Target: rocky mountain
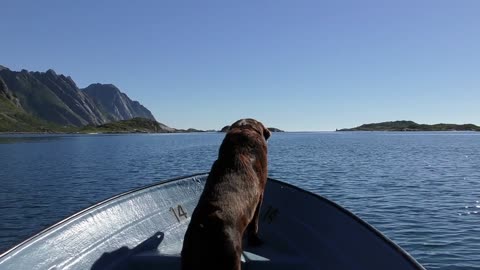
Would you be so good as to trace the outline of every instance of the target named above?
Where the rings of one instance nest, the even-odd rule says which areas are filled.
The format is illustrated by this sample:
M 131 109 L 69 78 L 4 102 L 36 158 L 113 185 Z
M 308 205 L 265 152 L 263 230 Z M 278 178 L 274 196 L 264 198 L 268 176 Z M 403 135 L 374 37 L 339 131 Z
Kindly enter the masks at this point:
M 10 107 L 18 109 L 22 109 L 20 103 L 18 99 L 8 88 L 8 87 L 4 81 L 0 78 L 0 99 L 2 100 L 2 107 L 0 107 L 6 110 L 6 108 L 7 107 L 3 108 L 3 106 L 7 106 Z
M 140 117 L 155 120 L 155 119 L 151 112 L 138 102 L 130 100 L 128 96 L 120 91 L 118 88 L 111 84 L 101 84 L 97 83 L 89 85 L 87 88 L 82 89 L 82 92 L 89 96 L 93 101 L 98 109 L 106 116 L 108 121 L 116 121 L 135 118 L 133 117 Z
M 53 127 L 48 123 L 46 122 L 34 117 L 26 112 L 21 105 L 19 100 L 15 94 L 10 90 L 4 81 L 0 77 L 0 132 L 24 131 L 35 132 L 43 132 L 48 131 Z M 0 69 L 2 68 L 0 65 Z
M 125 120 L 137 117 L 141 117 L 155 120 L 150 111 L 137 102 L 132 100 L 113 85 L 94 84 L 82 90 L 75 83 L 69 76 L 59 75 L 51 69 L 45 72 L 31 72 L 24 70 L 19 72 L 0 66 L 0 79 L 2 89 L 2 106 L 7 106 L 7 99 L 21 111 L 32 118 L 65 126 L 101 125 L 116 120 Z

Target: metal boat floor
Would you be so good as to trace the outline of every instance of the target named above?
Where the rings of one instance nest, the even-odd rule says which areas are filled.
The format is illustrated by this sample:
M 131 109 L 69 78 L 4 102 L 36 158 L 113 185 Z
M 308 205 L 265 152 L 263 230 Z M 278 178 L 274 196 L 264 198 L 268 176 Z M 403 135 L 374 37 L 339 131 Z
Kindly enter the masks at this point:
M 301 256 L 301 253 L 294 250 L 290 244 L 285 239 L 278 235 L 274 235 L 271 233 L 266 233 L 264 238 L 269 240 L 259 247 L 245 247 L 242 256 L 242 269 L 250 270 L 271 269 L 316 269 L 308 265 L 308 259 Z M 149 250 L 132 255 L 128 261 L 128 269 L 180 269 L 180 254 L 168 255 L 162 254 L 157 250 Z

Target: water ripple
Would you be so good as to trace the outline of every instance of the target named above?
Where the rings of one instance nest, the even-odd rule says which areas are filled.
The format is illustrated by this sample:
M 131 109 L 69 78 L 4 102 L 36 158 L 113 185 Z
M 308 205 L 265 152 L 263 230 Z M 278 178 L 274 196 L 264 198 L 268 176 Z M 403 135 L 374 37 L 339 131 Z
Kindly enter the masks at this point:
M 289 133 L 281 134 L 275 133 L 269 143 L 269 173 L 271 177 L 286 181 L 333 200 L 356 214 L 377 228 L 410 253 L 428 269 L 480 269 L 480 188 L 480 138 L 478 133 Z M 98 201 L 128 190 L 168 178 L 208 171 L 216 157 L 223 134 L 206 134 L 91 136 L 26 136 L 0 137 L 0 163 L 3 168 L 0 172 L 0 251 L 55 222 Z

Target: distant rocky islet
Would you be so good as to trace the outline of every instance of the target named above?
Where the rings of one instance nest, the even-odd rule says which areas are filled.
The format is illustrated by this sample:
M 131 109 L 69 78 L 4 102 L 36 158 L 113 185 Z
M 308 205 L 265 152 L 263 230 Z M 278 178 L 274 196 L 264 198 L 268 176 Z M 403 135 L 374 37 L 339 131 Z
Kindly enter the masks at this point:
M 412 131 L 410 132 L 419 131 L 480 131 L 480 127 L 473 124 L 443 124 L 445 123 L 431 125 L 427 124 L 419 124 L 412 121 L 402 120 L 400 121 L 393 121 L 376 123 L 366 124 L 353 128 L 338 129 L 336 130 L 341 132 L 354 131 Z
M 272 132 L 286 132 L 282 130 L 277 128 L 272 127 L 268 127 L 268 130 Z M 228 125 L 224 126 L 223 128 L 221 128 L 219 132 L 226 132 L 230 129 L 230 125 Z

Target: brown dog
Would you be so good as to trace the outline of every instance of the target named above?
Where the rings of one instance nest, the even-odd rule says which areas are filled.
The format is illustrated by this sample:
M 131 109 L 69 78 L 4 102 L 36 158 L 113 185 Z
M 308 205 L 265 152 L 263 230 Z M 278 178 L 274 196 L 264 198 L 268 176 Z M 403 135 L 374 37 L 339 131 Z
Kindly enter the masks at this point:
M 241 270 L 242 239 L 245 231 L 250 245 L 258 245 L 262 243 L 258 236 L 258 229 L 259 213 L 263 198 L 264 189 L 267 179 L 267 146 L 266 141 L 270 136 L 270 131 L 263 126 L 263 124 L 253 119 L 242 119 L 232 125 L 226 135 L 220 147 L 218 159 L 214 163 L 208 176 L 204 190 L 194 211 L 184 239 L 181 255 L 182 270 L 204 269 L 209 270 Z

